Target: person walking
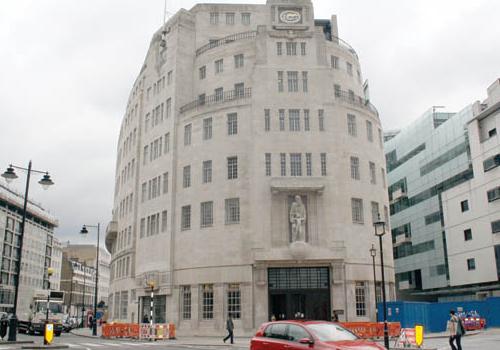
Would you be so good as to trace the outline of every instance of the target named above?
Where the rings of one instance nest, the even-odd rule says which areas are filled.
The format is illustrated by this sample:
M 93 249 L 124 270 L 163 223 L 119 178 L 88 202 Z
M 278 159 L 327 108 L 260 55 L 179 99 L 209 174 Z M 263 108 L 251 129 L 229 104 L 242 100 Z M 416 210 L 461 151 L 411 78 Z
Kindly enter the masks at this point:
M 230 337 L 231 344 L 234 344 L 233 334 L 234 326 L 233 321 L 231 315 L 229 315 L 227 320 L 226 323 L 226 328 L 228 332 L 228 334 L 223 340 L 224 344 Z
M 464 334 L 463 327 L 461 320 L 455 315 L 455 310 L 450 310 L 450 318 L 448 322 L 447 327 L 449 334 L 449 343 L 452 350 L 462 350 L 461 343 L 461 336 Z M 456 347 L 455 345 L 456 342 Z

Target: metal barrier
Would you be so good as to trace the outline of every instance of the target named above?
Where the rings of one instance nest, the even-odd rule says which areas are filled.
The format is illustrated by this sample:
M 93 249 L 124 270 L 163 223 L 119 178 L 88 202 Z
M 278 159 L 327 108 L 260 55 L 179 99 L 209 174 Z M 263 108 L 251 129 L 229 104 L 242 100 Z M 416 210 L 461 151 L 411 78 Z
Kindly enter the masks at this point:
M 156 340 L 175 339 L 176 333 L 175 325 L 173 323 L 167 324 L 155 324 L 151 325 L 148 323 L 139 324 L 131 323 L 107 323 L 102 326 L 102 338 L 128 338 L 139 339 Z
M 361 338 L 378 338 L 384 336 L 384 323 L 366 322 L 340 322 L 339 324 L 348 329 L 354 333 Z M 390 337 L 396 337 L 400 335 L 401 326 L 399 322 L 388 322 L 388 332 Z

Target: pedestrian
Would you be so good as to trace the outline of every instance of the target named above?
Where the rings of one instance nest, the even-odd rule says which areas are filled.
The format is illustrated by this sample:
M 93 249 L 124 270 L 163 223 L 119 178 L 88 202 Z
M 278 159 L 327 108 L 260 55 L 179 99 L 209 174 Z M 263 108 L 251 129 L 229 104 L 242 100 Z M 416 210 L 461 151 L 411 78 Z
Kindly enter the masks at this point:
M 231 344 L 234 344 L 233 334 L 234 326 L 233 321 L 231 315 L 229 315 L 227 320 L 226 323 L 226 328 L 228 332 L 228 334 L 223 340 L 224 344 L 230 337 Z
M 276 316 L 273 314 L 271 317 L 271 322 L 277 321 L 276 320 Z
M 452 350 L 462 350 L 461 343 L 461 337 L 464 333 L 463 325 L 459 317 L 456 316 L 454 310 L 450 310 L 450 318 L 448 322 L 447 327 L 449 334 L 449 343 Z M 456 343 L 456 347 L 455 344 L 453 344 Z
M 142 321 L 144 321 L 142 322 L 146 324 L 149 323 L 149 319 L 147 314 L 144 314 L 143 319 Z
M 339 318 L 337 312 L 334 310 L 333 312 L 332 321 L 335 322 L 339 322 Z
M 93 326 L 93 316 L 91 315 L 89 315 L 88 322 L 88 326 L 91 330 Z

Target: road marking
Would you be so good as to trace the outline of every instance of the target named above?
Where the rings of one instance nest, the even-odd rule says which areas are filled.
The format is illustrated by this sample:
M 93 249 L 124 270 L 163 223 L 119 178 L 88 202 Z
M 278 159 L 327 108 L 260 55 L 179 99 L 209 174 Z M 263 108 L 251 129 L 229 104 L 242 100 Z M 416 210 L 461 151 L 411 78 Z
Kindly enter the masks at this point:
M 82 345 L 89 347 L 101 347 L 106 346 L 101 344 L 95 343 L 79 343 Z

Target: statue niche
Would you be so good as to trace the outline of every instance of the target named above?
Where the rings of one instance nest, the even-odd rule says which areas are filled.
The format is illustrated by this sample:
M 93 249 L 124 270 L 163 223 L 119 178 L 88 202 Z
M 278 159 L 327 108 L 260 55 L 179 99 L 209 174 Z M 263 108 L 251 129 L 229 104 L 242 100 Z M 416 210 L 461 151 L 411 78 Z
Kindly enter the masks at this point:
M 301 196 L 297 195 L 293 196 L 289 196 L 290 208 L 289 212 L 290 242 L 306 242 L 307 214 L 307 210 L 304 204 Z

